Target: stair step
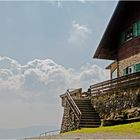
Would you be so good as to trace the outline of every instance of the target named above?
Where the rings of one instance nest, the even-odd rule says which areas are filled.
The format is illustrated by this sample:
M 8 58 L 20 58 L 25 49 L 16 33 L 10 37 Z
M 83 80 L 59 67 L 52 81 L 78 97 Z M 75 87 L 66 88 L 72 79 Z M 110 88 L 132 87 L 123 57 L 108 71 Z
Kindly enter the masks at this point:
M 84 103 L 86 104 L 82 103 L 78 103 L 80 104 L 76 103 L 77 106 L 87 106 L 91 107 L 92 105 L 89 103 Z
M 73 100 L 77 103 L 79 103 L 84 102 L 82 103 L 87 102 L 91 103 L 91 101 L 89 100 Z
M 102 123 L 98 121 L 99 122 L 93 122 L 95 121 L 91 122 L 80 122 L 80 125 L 84 124 L 82 125 L 86 124 L 85 125 L 87 124 L 88 125 L 92 124 L 90 125 L 96 124 L 100 125 Z
M 92 104 L 89 102 L 74 102 L 77 104 Z
M 101 119 L 97 116 L 82 116 L 81 119 Z
M 101 122 L 80 122 L 80 125 L 101 125 Z
M 85 115 L 94 116 L 98 116 L 99 118 L 99 114 L 94 112 L 82 112 L 83 117 Z
M 82 104 L 80 105 L 76 104 L 80 109 L 80 107 L 83 108 L 93 108 L 92 105 Z
M 96 114 L 98 114 L 95 110 L 91 109 L 90 110 L 88 109 L 83 109 L 79 108 L 81 112 L 92 112 Z
M 74 101 L 90 101 L 90 99 L 74 99 Z
M 96 110 L 91 106 L 78 106 L 77 104 L 78 108 L 82 109 L 86 109 L 87 111 L 87 109 Z
M 94 110 L 96 112 L 94 108 L 91 106 L 78 106 L 80 109 L 85 110 Z
M 88 110 L 95 110 L 93 107 L 89 106 L 78 106 L 79 109 Z
M 91 108 L 83 108 L 79 107 L 79 109 L 84 111 L 87 110 L 91 111 L 92 110 L 96 112 L 95 109 Z
M 76 102 L 91 102 L 91 100 L 73 100 Z
M 99 115 L 98 114 L 90 113 L 82 113 L 82 115 L 83 117 L 90 116 L 98 117 L 99 119 Z
M 73 100 L 76 102 L 92 102 L 89 100 Z
M 82 118 L 99 118 L 99 116 L 93 115 L 82 115 Z
M 80 128 L 92 128 L 99 127 L 101 124 L 101 120 L 98 113 L 97 113 L 91 103 L 91 100 L 89 99 L 76 99 L 74 100 L 76 104 L 80 110 L 82 114 L 80 122 Z
M 94 110 L 86 110 L 82 109 L 82 111 L 80 108 L 80 110 L 82 113 L 87 112 L 91 112 L 96 114 L 97 112 Z
M 75 103 L 92 103 L 89 101 L 75 101 Z
M 91 106 L 92 104 L 88 102 L 86 103 L 75 103 L 78 105 L 87 105 Z
M 74 102 L 77 104 L 91 104 L 91 102 Z
M 96 120 L 101 119 L 97 116 L 82 116 L 82 119 L 91 119 L 95 120 L 96 118 Z
M 75 104 L 79 107 L 92 107 L 92 105 L 88 104 Z
M 78 127 L 83 128 L 96 128 L 101 126 L 99 125 L 81 125 Z
M 99 114 L 95 112 L 82 112 L 82 115 L 89 115 L 87 114 L 91 115 L 95 115 L 99 116 Z
M 79 121 L 84 122 L 100 122 L 102 121 L 98 118 L 99 119 L 82 119 Z
M 99 119 L 100 121 L 100 118 L 95 116 L 82 116 L 81 119 L 87 119 L 91 120 L 89 119 L 98 120 Z
M 82 116 L 95 116 L 99 117 L 99 115 L 93 112 L 82 112 Z
M 89 112 L 91 111 L 81 111 L 83 115 L 84 114 L 92 114 L 100 116 L 99 115 L 97 112 L 93 111 Z
M 90 108 L 91 109 L 87 108 L 80 108 L 80 107 L 78 108 L 82 111 L 92 111 L 97 113 L 94 109 Z

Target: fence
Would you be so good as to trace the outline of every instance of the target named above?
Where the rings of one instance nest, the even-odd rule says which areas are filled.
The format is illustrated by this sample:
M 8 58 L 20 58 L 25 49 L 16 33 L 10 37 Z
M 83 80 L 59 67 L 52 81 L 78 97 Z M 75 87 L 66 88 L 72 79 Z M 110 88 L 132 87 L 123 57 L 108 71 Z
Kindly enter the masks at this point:
M 140 72 L 136 72 L 138 73 L 135 73 L 128 75 L 117 78 L 110 80 L 106 81 L 96 84 L 90 86 L 91 91 L 91 95 L 93 96 L 95 95 L 102 94 L 112 91 L 116 90 L 129 88 L 132 87 L 140 86 Z
M 55 130 L 49 131 L 48 131 L 40 134 L 40 137 L 46 136 L 55 135 L 60 133 L 60 129 Z

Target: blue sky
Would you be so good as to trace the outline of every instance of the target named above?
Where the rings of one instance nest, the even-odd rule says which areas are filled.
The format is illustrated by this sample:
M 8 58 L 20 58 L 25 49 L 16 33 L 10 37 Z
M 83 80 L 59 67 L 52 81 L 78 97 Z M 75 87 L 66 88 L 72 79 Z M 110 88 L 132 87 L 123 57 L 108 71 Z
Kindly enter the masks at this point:
M 25 1 L 20 2 L 18 1 L 6 1 L 4 2 L 0 1 L 0 109 L 1 115 L 0 124 L 0 128 L 19 128 L 40 125 L 56 126 L 54 129 L 60 127 L 63 113 L 63 109 L 61 106 L 61 102 L 59 95 L 64 93 L 69 88 L 83 88 L 83 90 L 87 90 L 90 85 L 104 80 L 109 79 L 109 72 L 104 67 L 110 63 L 106 60 L 94 60 L 92 57 L 100 41 L 111 16 L 117 4 L 117 1 L 43 1 L 41 2 L 37 1 L 33 2 Z
M 73 67 L 77 68 L 84 64 L 88 62 L 93 62 L 92 57 L 94 52 L 98 45 L 100 40 L 115 7 L 117 2 L 111 1 L 98 1 L 82 2 L 78 1 L 60 2 L 58 5 L 58 2 L 27 2 L 29 1 L 20 2 L 0 2 L 0 20 L 1 18 L 0 27 L 0 48 L 1 56 L 8 56 L 19 61 L 20 63 L 24 64 L 31 60 L 38 58 L 41 59 L 51 58 L 56 62 L 60 64 L 64 65 L 68 67 Z M 78 34 L 74 33 L 77 28 L 73 26 L 77 24 L 80 27 L 84 27 L 89 30 L 87 32 L 81 29 Z M 77 40 L 69 41 L 70 36 L 74 36 Z M 84 37 L 80 36 L 81 32 L 85 35 Z M 80 44 L 80 39 L 84 41 Z

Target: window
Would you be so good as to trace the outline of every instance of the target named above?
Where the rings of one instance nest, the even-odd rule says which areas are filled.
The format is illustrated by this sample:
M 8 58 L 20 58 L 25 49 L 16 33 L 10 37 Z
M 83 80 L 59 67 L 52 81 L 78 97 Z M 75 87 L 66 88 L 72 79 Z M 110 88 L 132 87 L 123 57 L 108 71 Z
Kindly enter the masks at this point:
M 138 21 L 137 24 L 137 33 L 138 31 L 137 35 L 140 35 L 140 21 Z
M 135 67 L 131 66 L 126 68 L 123 70 L 123 75 L 127 75 L 133 73 L 134 73 L 134 68 Z
M 128 68 L 128 74 L 134 73 L 134 67 L 132 66 Z
M 136 36 L 138 35 L 137 24 L 137 22 L 133 24 L 133 35 Z
M 139 72 L 140 70 L 140 63 L 136 64 L 134 66 L 134 72 Z
M 121 43 L 123 43 L 133 38 L 134 34 L 133 36 L 134 32 L 133 34 L 133 27 L 128 28 L 125 32 L 124 31 L 121 35 Z
M 124 76 L 128 74 L 128 67 L 123 70 L 123 74 Z
M 127 42 L 129 40 L 133 37 L 133 28 L 131 26 L 126 32 L 125 37 Z
M 121 33 L 121 44 L 133 38 L 134 37 L 139 36 L 140 34 L 140 21 L 135 22 L 131 27 L 130 27 L 125 31 Z
M 115 69 L 112 73 L 112 77 L 111 75 L 112 79 L 117 78 L 117 69 Z
M 123 70 L 123 75 L 127 75 L 132 73 L 139 72 L 140 70 L 140 63 L 136 63 L 138 64 L 134 64 L 133 66 L 128 67 Z

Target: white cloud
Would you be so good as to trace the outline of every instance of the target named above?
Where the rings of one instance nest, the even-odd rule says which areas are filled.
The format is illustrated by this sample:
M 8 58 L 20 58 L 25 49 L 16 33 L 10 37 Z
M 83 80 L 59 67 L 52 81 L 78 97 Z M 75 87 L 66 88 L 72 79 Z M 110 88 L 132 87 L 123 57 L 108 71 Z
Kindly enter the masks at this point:
M 43 112 L 40 115 L 40 119 L 37 119 L 37 117 L 32 118 L 32 122 L 37 122 L 43 124 L 43 122 L 42 115 L 46 118 L 47 114 L 50 119 L 52 114 L 54 117 L 52 122 L 59 124 L 58 119 L 58 116 L 60 121 L 60 114 L 56 113 L 60 113 L 62 108 L 61 109 L 59 95 L 64 93 L 67 88 L 79 88 L 81 87 L 87 90 L 90 84 L 93 84 L 100 81 L 107 79 L 108 75 L 108 72 L 96 65 L 88 64 L 84 66 L 77 70 L 70 68 L 68 69 L 61 65 L 59 65 L 52 60 L 48 59 L 42 60 L 37 59 L 29 62 L 25 65 L 21 65 L 16 61 L 10 58 L 6 57 L 0 57 L 0 100 L 2 104 L 3 102 L 3 107 L 0 107 L 0 110 L 9 108 L 11 110 L 13 106 L 15 110 L 18 110 L 16 115 L 16 112 L 9 117 L 14 118 L 18 116 L 17 114 L 21 113 L 24 116 L 24 112 L 27 117 L 31 118 L 32 114 L 36 114 L 38 116 L 37 112 Z M 21 116 L 23 117 L 17 119 L 21 120 L 16 123 L 15 121 L 15 127 L 21 126 L 36 125 L 28 122 L 26 125 L 26 121 L 20 121 L 25 117 Z M 9 118 L 8 114 L 5 113 L 5 118 L 1 118 L 0 123 L 1 128 L 4 120 L 2 119 Z M 79 30 L 86 30 L 86 28 L 76 25 Z M 39 109 L 43 108 L 41 111 L 35 109 L 37 103 Z M 19 104 L 16 109 L 15 104 L 16 101 Z M 8 126 L 8 121 L 5 125 L 5 127 Z M 49 123 L 49 119 L 44 123 Z M 34 109 L 30 108 L 31 104 Z M 43 106 L 45 106 L 45 111 L 43 107 Z M 30 113 L 27 115 L 26 112 Z
M 81 2 L 81 3 L 85 3 L 87 1 L 85 0 L 77 0 Z
M 60 8 L 64 7 L 62 5 L 62 2 L 58 1 L 57 4 L 58 7 Z
M 20 72 L 21 65 L 16 61 L 10 58 L 6 57 L 0 57 L 0 69 L 5 69 L 6 71 L 6 69 L 10 71 L 12 72 L 10 73 L 17 74 Z
M 72 44 L 78 45 L 82 46 L 87 44 L 86 43 L 92 32 L 91 31 L 86 25 L 80 25 L 80 24 L 75 22 L 74 20 L 72 24 L 72 29 L 70 33 L 70 35 L 68 39 L 68 42 Z
M 55 5 L 59 8 L 62 8 L 63 7 L 62 2 L 62 0 L 49 0 L 48 2 L 51 4 Z

